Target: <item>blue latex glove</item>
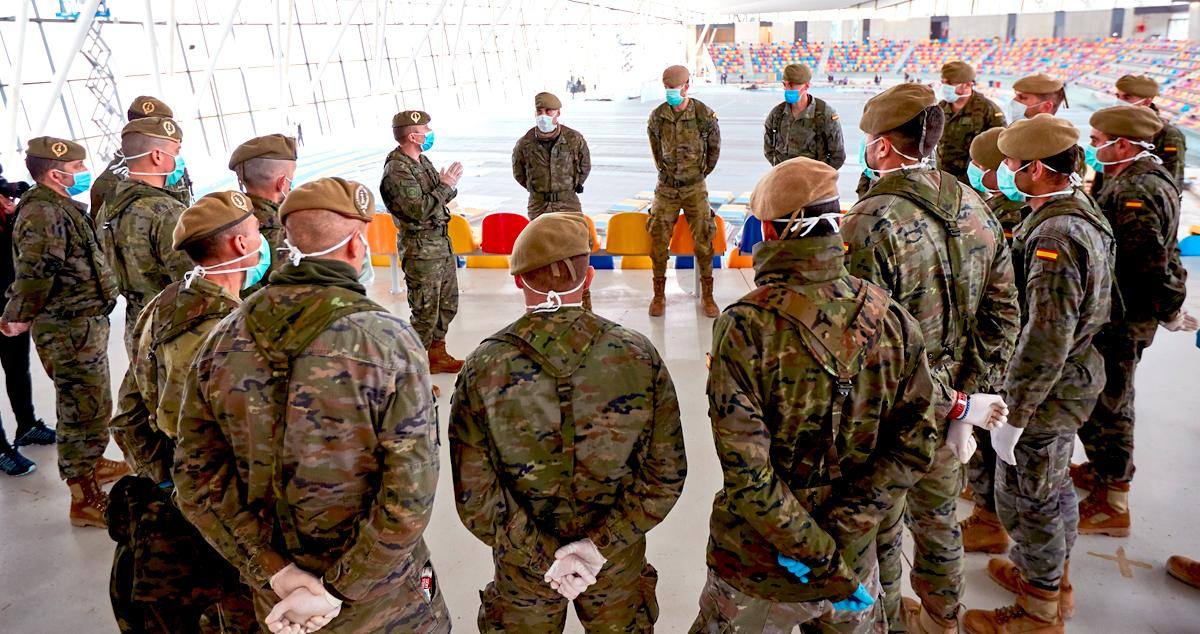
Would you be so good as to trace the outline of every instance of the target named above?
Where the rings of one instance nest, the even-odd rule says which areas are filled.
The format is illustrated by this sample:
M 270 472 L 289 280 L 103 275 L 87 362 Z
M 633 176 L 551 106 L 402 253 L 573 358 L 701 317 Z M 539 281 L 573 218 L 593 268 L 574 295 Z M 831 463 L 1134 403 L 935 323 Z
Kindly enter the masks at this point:
M 842 611 L 860 612 L 867 609 L 875 603 L 875 599 L 868 594 L 864 586 L 860 584 L 854 593 L 848 598 L 832 603 L 833 610 Z
M 810 567 L 796 560 L 786 557 L 778 553 L 777 558 L 778 563 L 786 569 L 793 575 L 800 579 L 801 583 L 807 583 L 811 580 L 808 575 L 811 571 Z

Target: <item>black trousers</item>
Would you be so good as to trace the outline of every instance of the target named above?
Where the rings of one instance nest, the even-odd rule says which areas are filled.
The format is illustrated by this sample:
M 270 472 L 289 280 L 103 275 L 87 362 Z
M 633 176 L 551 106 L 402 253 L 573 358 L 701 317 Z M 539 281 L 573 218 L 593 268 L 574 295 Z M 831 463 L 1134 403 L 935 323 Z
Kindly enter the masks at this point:
M 31 334 L 27 332 L 14 337 L 0 336 L 0 365 L 3 369 L 8 397 L 16 420 L 18 434 L 34 425 L 36 419 L 33 407 L 30 371 L 31 355 Z

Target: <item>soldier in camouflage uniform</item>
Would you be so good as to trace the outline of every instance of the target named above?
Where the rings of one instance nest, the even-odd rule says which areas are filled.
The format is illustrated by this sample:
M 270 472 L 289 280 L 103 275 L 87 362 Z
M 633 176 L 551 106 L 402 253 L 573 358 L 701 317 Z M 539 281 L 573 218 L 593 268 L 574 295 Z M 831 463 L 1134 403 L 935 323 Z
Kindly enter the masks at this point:
M 867 138 L 867 166 L 882 176 L 847 214 L 842 229 L 849 273 L 883 286 L 920 323 L 935 387 L 934 405 L 939 427 L 946 434 L 932 470 L 907 493 L 906 504 L 897 505 L 880 526 L 878 544 L 885 600 L 891 631 L 955 632 L 963 588 L 963 549 L 955 512 L 962 481 L 961 465 L 974 453 L 973 426 L 987 427 L 1006 410 L 996 391 L 1019 329 L 1019 312 L 1010 254 L 998 223 L 975 191 L 925 162 L 939 140 L 943 118 L 931 87 L 908 82 L 890 89 L 867 101 L 860 125 Z M 907 602 L 907 618 L 901 616 L 902 516 L 912 532 L 914 547 L 911 581 L 921 603 Z
M 495 578 L 482 592 L 478 626 L 480 632 L 562 633 L 570 602 L 588 632 L 651 632 L 657 616 L 656 571 L 646 560 L 645 534 L 664 519 L 682 492 L 687 467 L 676 392 L 665 364 L 647 337 L 581 309 L 581 293 L 592 280 L 590 230 L 582 216 L 552 214 L 535 219 L 517 238 L 509 268 L 524 290 L 527 314 L 488 339 L 469 356 L 456 384 L 449 429 L 452 470 L 459 515 L 469 530 L 494 550 Z
M 1080 506 L 1079 533 L 1124 537 L 1130 534 L 1129 488 L 1134 474 L 1134 373 L 1144 350 L 1151 345 L 1160 322 L 1169 330 L 1195 330 L 1196 321 L 1181 308 L 1186 297 L 1186 271 L 1181 263 L 1177 237 L 1180 214 L 1180 195 L 1172 175 L 1151 151 L 1151 140 L 1160 132 L 1162 124 L 1157 112 L 1143 106 L 1120 106 L 1098 110 L 1092 117 L 1090 164 L 1106 177 L 1095 202 L 1112 226 L 1117 244 L 1116 275 L 1125 309 L 1124 319 L 1109 324 L 1094 341 L 1104 359 L 1106 383 L 1090 419 L 1078 430 L 1090 462 L 1072 470 L 1081 487 L 1093 492 Z
M 432 373 L 457 373 L 463 365 L 447 351 L 445 339 L 448 328 L 458 309 L 457 259 L 453 254 L 448 232 L 450 214 L 447 204 L 457 196 L 456 186 L 463 172 L 461 163 L 456 162 L 439 172 L 424 154 L 433 146 L 434 134 L 429 125 L 431 117 L 423 111 L 405 111 L 393 116 L 393 136 L 399 144 L 387 157 L 380 189 L 383 201 L 399 229 L 398 244 L 407 285 L 412 325 L 427 350 L 429 368 Z
M 364 185 L 336 178 L 322 178 L 294 189 L 279 210 L 291 246 L 290 262 L 272 276 L 272 282 L 219 323 L 201 345 L 185 380 L 173 474 L 181 511 L 216 549 L 237 568 L 252 590 L 259 619 L 264 625 L 313 627 L 327 623 L 330 632 L 448 632 L 450 623 L 422 535 L 430 516 L 438 475 L 438 432 L 426 357 L 413 328 L 368 299 L 357 278 L 366 262 L 366 230 L 374 213 L 373 196 Z
M 90 191 L 90 210 L 93 215 L 99 213 L 104 204 L 112 200 L 119 183 L 127 179 L 128 166 L 123 151 L 119 149 L 103 171 L 94 181 Z M 169 106 L 155 97 L 139 96 L 130 105 L 127 114 L 129 122 L 148 117 L 158 117 L 173 118 L 173 113 Z M 181 179 L 175 184 L 163 188 L 186 207 L 191 204 L 193 194 L 192 189 L 193 184 L 185 168 Z
M 183 517 L 172 498 L 174 449 L 185 376 L 201 342 L 218 321 L 238 307 L 238 292 L 263 274 L 266 266 L 259 266 L 263 240 L 249 197 L 239 192 L 222 192 L 206 195 L 183 214 L 173 232 L 173 247 L 186 253 L 196 265 L 184 280 L 172 283 L 146 306 L 136 326 L 136 349 L 122 387 L 111 429 L 137 476 L 124 478 L 114 487 L 108 515 L 109 533 L 118 542 L 109 590 L 121 632 L 260 632 L 248 588 L 239 582 L 237 570 L 224 560 Z
M 765 239 L 754 251 L 755 290 L 724 310 L 715 324 L 708 382 L 709 414 L 725 483 L 714 499 L 707 552 L 708 574 L 692 633 L 812 631 L 833 632 L 884 632 L 885 615 L 877 600 L 881 591 L 875 551 L 875 527 L 931 465 L 939 440 L 930 372 L 918 323 L 878 286 L 847 274 L 843 261 L 836 169 L 814 160 L 798 157 L 776 166 L 755 186 L 749 211 L 763 222 Z
M 26 151 L 26 167 L 37 184 L 22 195 L 16 210 L 17 218 L 13 231 L 13 256 L 16 273 L 0 323 L 0 332 L 9 337 L 31 330 L 37 352 L 56 392 L 58 468 L 71 493 L 70 519 L 73 525 L 103 527 L 108 497 L 98 487 L 130 472 L 124 464 L 102 458 L 109 441 L 108 425 L 112 404 L 108 357 L 109 315 L 118 293 L 108 264 L 100 250 L 86 207 L 69 197 L 85 192 L 91 177 L 83 163 L 87 153 L 80 144 L 52 137 L 31 138 Z
M 555 95 L 543 92 L 535 96 L 535 115 L 537 125 L 529 130 L 515 145 L 512 156 L 513 175 L 518 184 L 529 192 L 528 213 L 531 220 L 544 213 L 565 211 L 582 212 L 578 194 L 583 192 L 584 184 L 591 170 L 590 152 L 586 140 L 578 131 L 559 123 L 562 103 Z
M 805 64 L 791 64 L 785 67 L 783 74 L 784 101 L 771 110 L 765 121 L 764 144 L 764 156 L 771 165 L 776 165 L 786 160 L 800 156 L 815 159 L 838 169 L 845 163 L 845 149 L 839 115 L 824 101 L 809 94 L 812 72 Z
M 1167 121 L 1153 101 L 1159 92 L 1159 85 L 1153 78 L 1145 76 L 1124 75 L 1115 84 L 1117 98 L 1132 105 L 1139 105 L 1149 107 L 1157 113 L 1162 124 L 1161 129 L 1152 137 L 1151 142 L 1154 146 L 1152 151 L 1162 162 L 1163 168 L 1173 176 L 1176 187 L 1182 192 L 1184 185 L 1184 173 L 1186 153 L 1186 137 L 1179 128 Z M 1093 188 L 1093 192 L 1099 193 L 1103 187 L 1101 183 Z
M 1008 103 L 1008 118 L 1011 123 L 1032 117 L 1042 113 L 1056 115 L 1060 108 L 1069 108 L 1064 82 L 1043 73 L 1038 73 L 1020 78 L 1013 83 L 1014 98 Z M 1081 146 L 1077 153 L 1077 161 L 1074 167 L 1075 173 L 1082 179 L 1086 178 L 1088 166 L 1084 158 L 1084 151 Z
M 972 66 L 962 61 L 953 61 L 944 65 L 940 71 L 944 98 L 937 104 L 944 114 L 945 121 L 943 134 L 937 146 L 936 161 L 940 170 L 951 174 L 963 183 L 968 184 L 967 171 L 970 160 L 969 150 L 973 137 L 989 129 L 1003 128 L 1006 124 L 1003 113 L 997 105 L 974 90 L 976 73 Z
M 1013 200 L 999 192 L 996 173 L 1004 157 L 997 148 L 998 137 L 1004 128 L 991 128 L 975 137 L 971 144 L 970 151 L 971 164 L 967 168 L 968 182 L 981 194 L 1002 228 L 1006 239 L 1011 244 L 1014 229 L 1029 211 L 1027 204 L 1021 200 Z
M 656 108 L 649 117 L 648 134 L 658 178 L 648 222 L 652 245 L 653 281 L 654 294 L 648 310 L 651 316 L 661 316 L 665 310 L 665 286 L 669 244 L 681 209 L 690 228 L 694 244 L 695 266 L 701 282 L 701 305 L 706 317 L 717 317 L 719 309 L 712 297 L 712 243 L 715 230 L 714 213 L 709 202 L 705 179 L 715 169 L 720 153 L 720 130 L 715 112 L 704 104 L 689 97 L 690 77 L 687 68 L 672 65 L 663 72 L 663 83 L 667 90 L 667 101 Z
M 187 255 L 172 248 L 172 231 L 185 206 L 165 189 L 180 182 L 183 162 L 181 154 L 182 131 L 174 120 L 161 117 L 146 117 L 127 124 L 122 131 L 122 148 L 129 169 L 128 178 L 119 183 L 113 196 L 102 209 L 93 212 L 100 240 L 121 292 L 126 299 L 125 346 L 132 359 L 134 344 L 134 326 L 145 304 L 172 282 L 180 279 L 193 266 Z
M 1075 433 L 1091 412 L 1104 383 L 1104 364 L 1092 339 L 1111 318 L 1115 245 L 1109 225 L 1071 175 L 1077 160 L 1078 131 L 1066 120 L 1042 114 L 1013 124 L 999 136 L 999 148 L 1006 158 L 1000 169 L 999 184 L 1007 196 L 1028 199 L 1032 211 L 1018 227 L 1013 242 L 1013 257 L 1022 310 L 1022 331 L 1006 372 L 1004 394 L 1010 408 L 1009 425 L 992 431 L 992 442 L 998 457 L 995 496 L 1000 519 L 1014 542 L 1010 561 L 992 558 L 987 567 L 990 578 L 1017 595 L 1016 604 L 992 611 L 969 610 L 964 622 L 968 632 L 1062 632 L 1075 607 L 1067 570 L 1078 517 L 1075 492 L 1068 471 Z
M 254 205 L 254 214 L 259 222 L 259 230 L 266 240 L 272 255 L 270 268 L 266 276 L 259 282 L 242 291 L 242 297 L 246 297 L 266 285 L 268 276 L 284 264 L 284 234 L 282 225 L 278 217 L 278 208 L 292 187 L 296 166 L 297 155 L 295 139 L 281 134 L 272 134 L 251 139 L 234 149 L 229 162 L 229 169 L 235 172 L 242 187 Z

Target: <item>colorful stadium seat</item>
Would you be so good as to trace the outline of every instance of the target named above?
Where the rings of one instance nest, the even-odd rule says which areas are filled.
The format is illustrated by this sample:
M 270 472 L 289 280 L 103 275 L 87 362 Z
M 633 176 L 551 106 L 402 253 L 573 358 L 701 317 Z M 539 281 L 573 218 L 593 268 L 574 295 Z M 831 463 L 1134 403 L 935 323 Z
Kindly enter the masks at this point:
M 484 217 L 482 224 L 482 236 L 480 249 L 484 254 L 505 255 L 510 255 L 517 236 L 530 222 L 525 215 L 507 212 L 496 212 Z

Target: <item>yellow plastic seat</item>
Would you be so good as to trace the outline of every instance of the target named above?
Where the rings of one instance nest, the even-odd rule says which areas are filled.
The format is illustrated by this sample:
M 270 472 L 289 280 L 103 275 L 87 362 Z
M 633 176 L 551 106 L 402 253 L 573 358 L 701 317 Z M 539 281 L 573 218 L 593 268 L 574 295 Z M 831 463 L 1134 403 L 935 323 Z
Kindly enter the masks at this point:
M 473 268 L 502 269 L 507 269 L 509 265 L 508 256 L 502 255 L 474 255 L 466 257 L 466 268 Z
M 448 231 L 453 253 L 457 255 L 469 254 L 478 250 L 479 246 L 474 239 L 469 222 L 463 215 L 457 214 L 451 214 L 448 226 Z
M 608 220 L 606 250 L 610 255 L 631 256 L 648 256 L 651 250 L 651 239 L 647 226 L 649 215 L 641 212 L 622 212 L 614 215 Z M 623 261 L 622 268 L 626 268 Z

